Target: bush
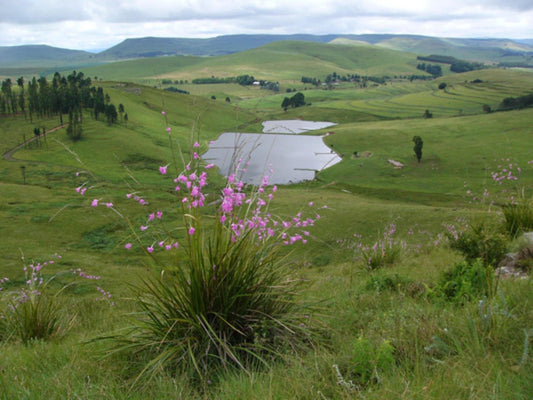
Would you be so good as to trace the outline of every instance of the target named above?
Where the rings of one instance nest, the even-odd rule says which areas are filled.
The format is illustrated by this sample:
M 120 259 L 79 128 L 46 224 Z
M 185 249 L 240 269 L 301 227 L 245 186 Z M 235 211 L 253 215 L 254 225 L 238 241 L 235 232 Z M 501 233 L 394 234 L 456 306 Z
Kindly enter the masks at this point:
M 480 259 L 472 263 L 465 261 L 458 263 L 449 270 L 442 273 L 433 291 L 434 296 L 449 301 L 461 304 L 465 302 L 485 296 L 489 296 L 493 294 L 494 272 L 492 267 L 485 265 Z
M 451 248 L 460 252 L 468 262 L 472 263 L 477 259 L 481 259 L 485 266 L 497 266 L 505 255 L 507 247 L 507 241 L 504 235 L 499 232 L 496 227 L 483 222 L 469 225 L 462 232 L 446 233 Z
M 333 365 L 337 376 L 338 384 L 342 385 L 348 388 L 357 389 L 381 382 L 381 374 L 390 372 L 395 363 L 394 356 L 394 346 L 388 341 L 384 341 L 378 345 L 370 340 L 360 336 L 353 344 L 350 350 L 350 354 L 348 359 L 342 361 L 339 366 Z

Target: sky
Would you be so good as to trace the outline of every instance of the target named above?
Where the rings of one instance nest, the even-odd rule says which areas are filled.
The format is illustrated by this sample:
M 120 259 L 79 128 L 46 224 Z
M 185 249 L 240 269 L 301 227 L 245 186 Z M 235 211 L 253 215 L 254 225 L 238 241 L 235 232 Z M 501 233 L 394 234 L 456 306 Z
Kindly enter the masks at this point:
M 533 0 L 350 0 L 172 0 L 0 0 L 0 46 L 11 46 L 33 44 L 44 44 L 56 47 L 94 51 L 107 49 L 127 39 L 150 36 L 161 37 L 193 37 L 202 38 L 233 34 L 290 34 L 294 33 L 321 34 L 374 34 L 378 33 L 411 34 L 444 37 L 533 39 Z

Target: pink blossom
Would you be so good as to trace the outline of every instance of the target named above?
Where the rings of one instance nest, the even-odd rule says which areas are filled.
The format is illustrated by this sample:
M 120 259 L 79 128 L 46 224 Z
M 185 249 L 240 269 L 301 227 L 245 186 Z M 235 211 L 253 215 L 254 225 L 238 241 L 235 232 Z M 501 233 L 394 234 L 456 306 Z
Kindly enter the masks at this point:
M 166 130 L 169 134 L 171 131 L 171 130 L 170 126 L 167 126 Z
M 166 112 L 164 110 L 162 111 L 161 112 L 161 113 L 164 117 L 166 114 Z
M 167 169 L 168 165 L 164 166 L 160 166 L 159 168 L 159 172 L 164 175 L 167 173 Z
M 193 144 L 193 148 L 199 148 L 200 146 L 198 142 L 196 142 Z
M 207 169 L 210 169 L 214 167 L 214 164 L 211 163 L 211 164 L 206 165 L 205 168 L 205 169 L 209 170 Z
M 98 206 L 98 199 L 93 199 L 91 203 L 91 206 L 94 207 Z
M 157 211 L 156 213 L 156 217 L 159 219 L 161 219 L 163 214 L 163 212 L 161 211 Z
M 108 202 L 107 204 L 106 202 L 106 207 L 109 208 L 113 207 L 113 203 L 112 202 Z
M 148 226 L 140 226 L 140 230 L 142 231 L 146 231 L 148 228 Z
M 131 198 L 133 196 L 131 195 L 133 194 L 130 193 L 126 194 L 127 199 L 128 198 Z
M 82 188 L 80 192 L 81 195 L 84 195 L 85 191 L 86 193 L 87 188 Z
M 152 245 L 148 247 L 147 248 L 148 253 L 152 253 L 154 250 L 153 245 Z
M 155 214 L 153 213 L 152 212 L 149 216 L 148 220 L 151 221 L 153 221 L 155 217 Z
M 194 227 L 190 227 L 188 231 L 189 236 L 190 235 L 193 235 L 195 233 L 195 229 Z
M 126 243 L 124 247 L 126 247 L 124 248 L 128 250 L 131 249 L 132 245 L 131 243 Z

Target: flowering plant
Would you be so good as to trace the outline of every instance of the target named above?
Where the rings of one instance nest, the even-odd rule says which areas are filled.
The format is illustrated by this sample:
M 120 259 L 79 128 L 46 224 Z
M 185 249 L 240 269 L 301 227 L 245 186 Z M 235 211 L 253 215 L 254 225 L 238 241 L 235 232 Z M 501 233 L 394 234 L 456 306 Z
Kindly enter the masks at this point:
M 199 140 L 191 140 L 190 160 L 182 162 L 182 171 L 176 169 L 172 182 L 181 221 L 172 220 L 173 210 L 151 209 L 150 203 L 139 192 L 129 193 L 125 196 L 138 203 L 146 217 L 141 226 L 129 222 L 134 240 L 128 241 L 124 246 L 129 252 L 140 246 L 156 263 L 156 267 L 133 286 L 134 297 L 141 312 L 134 315 L 130 327 L 112 337 L 115 351 L 132 353 L 144 360 L 142 369 L 138 377 L 152 377 L 161 370 L 192 370 L 205 382 L 219 370 L 234 367 L 246 370 L 258 362 L 263 362 L 284 349 L 296 349 L 311 339 L 309 310 L 296 301 L 296 288 L 300 281 L 292 277 L 291 262 L 283 247 L 307 242 L 310 229 L 321 216 L 315 212 L 312 218 L 305 217 L 302 212 L 287 220 L 272 214 L 270 205 L 277 190 L 276 186 L 270 186 L 267 175 L 257 187 L 247 186 L 238 179 L 240 166 L 227 177 L 225 185 L 217 190 L 208 184 L 208 171 L 213 168 L 212 164 L 205 165 L 199 156 Z M 110 201 L 104 203 L 95 198 L 90 204 L 96 208 L 102 204 L 123 216 Z M 159 173 L 168 179 L 171 165 L 175 167 L 179 164 L 174 158 L 174 163 L 159 167 Z M 171 263 L 156 256 L 160 253 L 176 252 L 176 261 Z M 162 226 L 172 224 L 172 229 L 165 231 Z M 171 127 L 167 126 L 171 145 Z M 313 203 L 308 203 L 308 209 L 314 209 Z M 215 193 L 208 193 L 207 188 L 214 189 Z

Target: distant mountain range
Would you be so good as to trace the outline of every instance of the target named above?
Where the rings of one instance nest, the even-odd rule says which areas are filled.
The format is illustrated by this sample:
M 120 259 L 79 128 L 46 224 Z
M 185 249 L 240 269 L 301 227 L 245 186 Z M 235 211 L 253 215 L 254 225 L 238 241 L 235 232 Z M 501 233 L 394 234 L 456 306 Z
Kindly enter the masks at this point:
M 149 37 L 128 39 L 106 50 L 96 54 L 79 50 L 71 50 L 41 45 L 32 45 L 5 47 L 0 46 L 0 68 L 5 69 L 21 68 L 32 69 L 66 69 L 128 59 L 181 55 L 202 56 L 214 56 L 235 53 L 258 47 L 272 42 L 288 40 L 338 44 L 369 45 L 424 55 L 434 54 L 450 56 L 466 60 L 513 65 L 529 66 L 533 67 L 533 39 L 514 40 L 506 39 L 457 39 L 410 35 L 381 34 L 355 35 L 320 35 L 295 34 L 291 35 L 228 35 L 205 39 L 195 38 L 167 38 Z

